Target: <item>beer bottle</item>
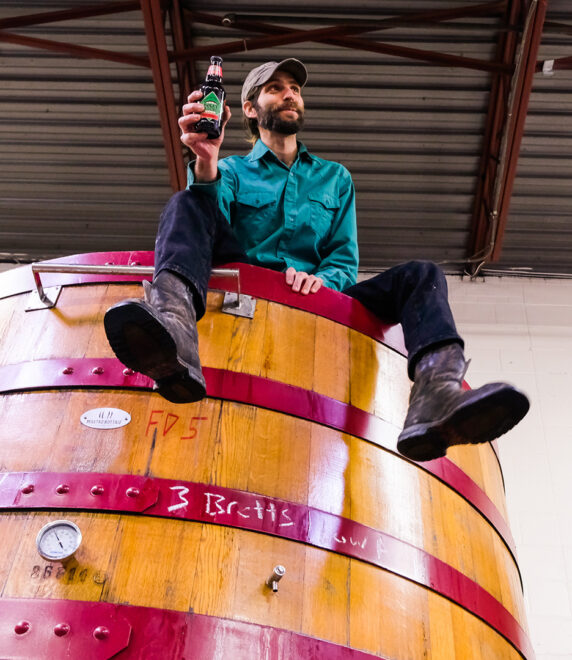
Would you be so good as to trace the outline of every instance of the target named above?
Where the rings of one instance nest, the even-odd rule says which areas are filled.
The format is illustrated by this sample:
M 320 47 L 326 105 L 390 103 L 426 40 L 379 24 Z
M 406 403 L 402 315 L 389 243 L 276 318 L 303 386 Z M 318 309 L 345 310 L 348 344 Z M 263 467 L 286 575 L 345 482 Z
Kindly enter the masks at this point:
M 220 136 L 222 128 L 222 119 L 224 108 L 224 102 L 226 97 L 226 93 L 222 84 L 222 58 L 217 56 L 210 57 L 210 65 L 204 82 L 200 88 L 203 93 L 203 97 L 199 102 L 204 105 L 204 111 L 201 115 L 201 119 L 196 123 L 194 131 L 198 132 L 206 132 L 209 139 L 215 139 Z

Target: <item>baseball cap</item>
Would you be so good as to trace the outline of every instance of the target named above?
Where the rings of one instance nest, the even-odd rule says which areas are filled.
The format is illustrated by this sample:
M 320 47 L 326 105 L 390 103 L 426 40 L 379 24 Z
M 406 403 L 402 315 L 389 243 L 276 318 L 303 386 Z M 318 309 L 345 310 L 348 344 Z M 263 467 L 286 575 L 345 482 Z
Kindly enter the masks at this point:
M 260 86 L 269 81 L 277 70 L 284 71 L 291 74 L 298 83 L 303 87 L 307 81 L 308 75 L 306 68 L 300 60 L 293 58 L 287 58 L 280 62 L 270 61 L 259 66 L 250 71 L 245 80 L 242 88 L 241 97 L 241 102 L 243 105 L 253 88 Z

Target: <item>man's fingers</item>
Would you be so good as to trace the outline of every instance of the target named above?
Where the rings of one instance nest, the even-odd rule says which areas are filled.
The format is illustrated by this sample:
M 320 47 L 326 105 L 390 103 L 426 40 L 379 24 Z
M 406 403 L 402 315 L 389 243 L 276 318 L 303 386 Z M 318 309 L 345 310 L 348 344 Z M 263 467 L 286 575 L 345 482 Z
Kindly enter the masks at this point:
M 285 273 L 287 285 L 291 286 L 294 292 L 299 292 L 303 295 L 307 295 L 310 293 L 315 293 L 323 286 L 323 279 L 314 275 L 310 275 L 302 271 L 296 271 L 293 267 L 289 267 Z
M 180 130 L 184 133 L 188 133 L 193 132 L 193 128 L 200 118 L 200 113 L 193 113 L 185 114 L 178 118 L 178 123 Z
M 315 280 L 314 276 L 310 275 L 305 279 L 305 280 L 301 289 L 301 294 L 305 295 L 309 294 Z
M 313 275 L 309 275 L 305 281 L 301 291 L 302 294 L 306 295 L 310 293 L 316 293 L 321 287 L 323 283 L 322 279 Z
M 308 276 L 308 274 L 304 272 L 301 271 L 297 272 L 294 278 L 294 282 L 292 288 L 293 292 L 300 292 L 302 285 L 305 281 Z
M 229 106 L 225 104 L 223 112 L 223 118 L 222 116 L 223 123 L 223 127 L 226 126 L 232 115 Z
M 187 103 L 193 103 L 197 101 L 199 99 L 203 97 L 203 92 L 200 90 L 194 90 L 188 95 L 187 99 Z
M 285 276 L 287 285 L 291 286 L 294 282 L 294 278 L 296 274 L 296 270 L 292 267 L 289 267 L 286 271 Z
M 314 282 L 312 285 L 311 289 L 311 293 L 315 293 L 322 287 L 323 283 L 323 282 L 322 278 L 316 277 L 315 278 Z

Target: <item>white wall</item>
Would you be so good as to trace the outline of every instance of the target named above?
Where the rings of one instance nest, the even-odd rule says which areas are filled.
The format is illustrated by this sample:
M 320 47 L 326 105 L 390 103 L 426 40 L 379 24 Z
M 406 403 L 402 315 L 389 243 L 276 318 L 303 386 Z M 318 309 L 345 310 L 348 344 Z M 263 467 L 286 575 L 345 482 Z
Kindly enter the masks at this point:
M 560 280 L 487 276 L 476 281 L 449 276 L 450 300 L 459 330 L 466 343 L 466 355 L 473 359 L 465 379 L 474 388 L 493 380 L 508 381 L 523 389 L 531 398 L 531 410 L 522 422 L 499 441 L 511 527 L 517 546 L 519 563 L 523 576 L 531 638 L 538 660 L 572 659 L 572 280 Z

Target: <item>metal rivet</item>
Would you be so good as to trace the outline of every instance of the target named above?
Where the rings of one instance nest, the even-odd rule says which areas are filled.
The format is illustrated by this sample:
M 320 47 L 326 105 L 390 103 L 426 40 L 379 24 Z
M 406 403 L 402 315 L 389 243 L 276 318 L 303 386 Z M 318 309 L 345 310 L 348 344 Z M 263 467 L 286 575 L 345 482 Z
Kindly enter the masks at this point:
M 26 484 L 21 488 L 21 492 L 25 494 L 29 494 L 33 492 L 35 488 L 34 485 L 35 484 Z
M 131 376 L 135 373 L 132 369 L 128 368 L 125 368 L 123 371 L 123 375 L 127 376 Z
M 70 489 L 69 485 L 65 484 L 61 484 L 56 487 L 56 493 L 59 494 L 64 494 L 68 493 Z
M 91 372 L 91 373 L 95 375 L 99 375 L 104 373 L 104 368 L 102 367 L 94 367 Z
M 127 489 L 126 494 L 128 497 L 135 498 L 139 496 L 140 492 L 139 488 L 133 487 L 131 487 Z
M 98 626 L 98 627 L 94 629 L 93 634 L 94 638 L 98 640 L 104 640 L 108 638 L 110 634 L 110 633 L 109 629 L 104 626 Z
M 114 262 L 110 261 L 111 262 L 105 262 L 105 265 L 115 265 Z
M 15 625 L 14 629 L 15 633 L 19 635 L 24 634 L 30 629 L 30 623 L 27 621 L 20 621 Z
M 70 628 L 69 624 L 65 623 L 58 623 L 54 628 L 54 634 L 59 637 L 63 637 L 69 633 L 71 628 Z
M 91 489 L 91 494 L 94 495 L 102 495 L 105 491 L 105 489 L 103 485 L 99 484 L 98 485 L 94 485 Z
M 62 374 L 69 375 L 74 373 L 74 369 L 71 367 L 67 367 L 62 370 Z
M 141 265 L 141 262 L 139 261 L 133 261 L 128 265 L 133 266 L 137 266 Z

